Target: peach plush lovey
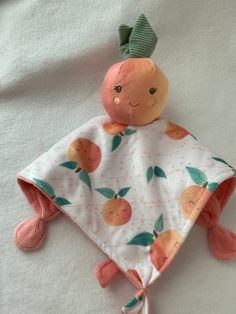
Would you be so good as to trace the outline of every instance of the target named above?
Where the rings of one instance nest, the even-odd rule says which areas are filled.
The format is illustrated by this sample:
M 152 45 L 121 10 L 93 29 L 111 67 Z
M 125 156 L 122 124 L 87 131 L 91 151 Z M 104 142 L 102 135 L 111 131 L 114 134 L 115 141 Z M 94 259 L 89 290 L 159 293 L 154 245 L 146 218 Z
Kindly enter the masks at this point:
M 119 30 L 120 36 L 120 48 L 125 60 L 115 64 L 109 69 L 104 78 L 102 89 L 102 99 L 104 107 L 113 121 L 129 125 L 144 125 L 150 123 L 159 117 L 165 106 L 168 92 L 168 81 L 165 75 L 153 61 L 149 58 L 153 51 L 157 42 L 157 38 L 143 14 L 138 19 L 134 28 L 129 27 L 125 25 L 120 26 Z
M 157 38 L 145 16 L 141 14 L 133 27 L 123 25 L 119 27 L 120 47 L 124 60 L 113 65 L 106 73 L 102 88 L 102 99 L 104 107 L 108 114 L 94 118 L 72 132 L 18 174 L 17 179 L 22 190 L 35 212 L 36 217 L 22 222 L 16 227 L 14 238 L 16 245 L 24 251 L 34 250 L 42 244 L 47 232 L 47 222 L 62 213 L 75 222 L 106 256 L 106 260 L 96 266 L 96 277 L 102 287 L 106 287 L 120 271 L 137 287 L 134 296 L 127 300 L 121 309 L 122 313 L 150 314 L 149 305 L 148 289 L 168 267 L 178 252 L 195 223 L 199 223 L 207 228 L 209 245 L 214 256 L 222 260 L 230 260 L 236 256 L 236 235 L 219 225 L 219 216 L 236 186 L 236 170 L 223 159 L 200 143 L 195 136 L 179 125 L 159 117 L 166 104 L 168 89 L 168 82 L 164 74 L 150 58 L 157 42 Z M 111 308 L 110 313 L 118 313 Z

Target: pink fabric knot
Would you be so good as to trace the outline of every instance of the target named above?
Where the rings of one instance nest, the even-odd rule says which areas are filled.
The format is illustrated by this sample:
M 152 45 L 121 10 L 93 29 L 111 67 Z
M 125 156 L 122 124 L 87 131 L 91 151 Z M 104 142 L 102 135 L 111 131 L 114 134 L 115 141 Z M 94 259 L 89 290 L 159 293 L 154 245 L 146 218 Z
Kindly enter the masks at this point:
M 235 257 L 236 257 L 236 235 L 225 228 L 222 227 L 218 225 L 216 225 L 211 227 L 208 231 L 208 239 L 209 245 L 213 255 L 217 258 L 221 260 L 229 260 Z
M 57 216 L 60 212 L 60 211 L 51 200 L 42 193 L 37 187 L 29 185 L 26 183 L 22 182 L 22 187 L 28 197 L 29 202 L 33 205 L 36 213 L 36 218 L 32 219 L 25 220 L 16 227 L 13 238 L 15 243 L 17 247 L 24 251 L 31 251 L 36 249 L 40 247 L 43 243 L 46 236 L 47 230 L 47 222 Z
M 40 217 L 36 217 L 38 218 L 26 220 L 21 223 L 16 227 L 14 235 L 14 240 L 17 247 L 24 251 L 30 251 L 36 249 L 41 246 L 46 236 L 47 229 L 46 226 L 46 222 Z
M 211 251 L 214 257 L 221 260 L 229 260 L 236 257 L 236 235 L 231 232 L 225 228 L 220 226 L 218 222 L 219 217 L 222 211 L 222 205 L 217 197 L 214 194 L 211 198 L 210 202 L 208 202 L 206 206 L 198 218 L 197 222 L 207 228 L 208 228 L 208 240 Z

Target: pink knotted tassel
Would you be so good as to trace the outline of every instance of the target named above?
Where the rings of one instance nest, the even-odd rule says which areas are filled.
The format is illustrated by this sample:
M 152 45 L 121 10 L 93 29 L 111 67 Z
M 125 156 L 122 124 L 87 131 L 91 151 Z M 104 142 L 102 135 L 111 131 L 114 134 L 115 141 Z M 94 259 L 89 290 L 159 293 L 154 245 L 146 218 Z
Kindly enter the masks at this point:
M 220 202 L 216 195 L 212 195 L 206 206 L 200 215 L 197 221 L 200 224 L 208 228 L 208 240 L 210 248 L 212 253 L 217 259 L 224 260 L 229 260 L 236 257 L 236 235 L 231 232 L 225 228 L 221 227 L 218 223 L 218 220 L 223 208 L 223 202 Z
M 225 228 L 222 227 L 218 225 L 216 225 L 208 230 L 208 237 L 209 245 L 211 249 L 213 255 L 217 258 L 221 260 L 230 260 L 236 257 L 236 235 L 231 232 Z
M 14 240 L 17 247 L 24 251 L 29 251 L 34 250 L 41 246 L 45 239 L 47 230 L 45 221 L 39 217 L 36 217 L 38 218 L 23 221 L 23 222 L 18 225 L 15 230 L 14 236 Z
M 52 219 L 60 213 L 60 210 L 51 202 L 49 200 L 44 194 L 35 188 L 34 188 L 34 198 L 31 204 L 35 208 L 37 217 L 33 219 L 26 220 L 20 223 L 16 228 L 14 234 L 14 241 L 17 247 L 24 251 L 31 251 L 36 249 L 40 247 L 44 241 L 47 231 L 47 224 L 46 222 Z

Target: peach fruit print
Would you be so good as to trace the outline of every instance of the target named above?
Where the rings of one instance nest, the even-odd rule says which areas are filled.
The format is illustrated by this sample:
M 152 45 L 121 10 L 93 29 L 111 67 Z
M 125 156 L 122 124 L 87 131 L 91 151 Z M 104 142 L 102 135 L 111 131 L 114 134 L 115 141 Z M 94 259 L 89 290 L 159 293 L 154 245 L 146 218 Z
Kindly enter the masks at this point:
M 178 125 L 171 122 L 168 122 L 165 132 L 166 135 L 171 138 L 177 140 L 179 140 L 183 138 L 189 134 L 189 132 L 183 128 L 179 126 Z
M 193 221 L 195 221 L 200 212 L 201 208 L 201 204 L 198 204 L 200 200 L 203 193 L 203 192 L 207 191 L 210 193 L 214 191 L 218 187 L 218 183 L 214 182 L 209 183 L 207 177 L 205 173 L 199 169 L 192 167 L 186 167 L 186 169 L 191 177 L 193 181 L 196 184 L 186 187 L 182 192 L 180 198 L 180 203 L 183 214 L 185 217 Z M 195 214 L 193 214 L 195 209 L 196 209 Z
M 84 138 L 78 138 L 73 141 L 70 145 L 67 153 L 69 161 L 67 161 L 59 165 L 75 171 L 75 173 L 79 173 L 79 177 L 89 188 L 91 191 L 91 185 L 90 178 L 88 173 L 95 171 L 99 165 L 101 160 L 101 151 L 98 145 L 88 139 Z
M 154 225 L 153 233 L 147 232 L 143 232 L 138 234 L 131 239 L 128 243 L 128 245 L 134 245 L 149 246 L 149 255 L 152 263 L 159 272 L 163 272 L 173 259 L 179 249 L 182 242 L 184 238 L 177 230 L 172 229 L 164 230 L 163 213 L 157 220 Z
M 168 122 L 167 125 L 165 132 L 166 135 L 170 138 L 176 140 L 180 140 L 187 136 L 187 135 L 191 135 L 195 140 L 196 138 L 196 137 L 190 133 L 185 129 L 174 123 L 170 122 Z
M 102 214 L 105 222 L 110 225 L 113 226 L 118 226 L 126 224 L 130 220 L 132 213 L 132 209 L 130 204 L 127 200 L 123 198 L 131 188 L 128 187 L 121 189 L 117 194 L 113 189 L 109 188 L 98 188 L 95 190 L 104 196 L 108 199 L 109 199 L 103 206 L 102 210 Z
M 147 182 L 149 183 L 150 181 L 153 177 L 154 176 L 162 178 L 167 178 L 167 177 L 164 171 L 160 167 L 156 166 L 153 167 L 151 166 L 147 169 L 146 174 Z
M 122 138 L 125 136 L 129 136 L 137 132 L 136 131 L 136 130 L 128 128 L 128 126 L 124 124 L 122 124 L 115 122 L 105 122 L 103 125 L 104 130 L 109 134 L 114 136 L 113 137 L 111 152 L 112 151 L 113 151 L 119 147 L 122 141 Z

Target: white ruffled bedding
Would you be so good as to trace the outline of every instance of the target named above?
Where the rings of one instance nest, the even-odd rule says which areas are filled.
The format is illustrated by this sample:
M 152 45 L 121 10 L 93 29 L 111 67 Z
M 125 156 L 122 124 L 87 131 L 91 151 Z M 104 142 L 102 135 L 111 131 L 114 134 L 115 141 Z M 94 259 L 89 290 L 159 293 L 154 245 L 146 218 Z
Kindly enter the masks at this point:
M 140 13 L 145 13 L 160 40 L 152 57 L 165 72 L 170 82 L 170 95 L 164 117 L 183 126 L 197 136 L 199 140 L 231 164 L 236 166 L 235 123 L 236 36 L 235 1 L 189 1 L 185 0 L 133 1 L 55 1 L 1 1 L 0 8 L 0 129 L 1 146 L 0 163 L 1 167 L 0 230 L 1 234 L 0 283 L 0 313 L 5 314 L 38 314 L 91 313 L 106 314 L 117 313 L 126 299 L 133 295 L 135 289 L 122 275 L 103 291 L 95 280 L 94 271 L 95 265 L 105 257 L 83 234 L 77 227 L 64 217 L 59 218 L 50 224 L 47 240 L 42 250 L 30 253 L 24 253 L 18 250 L 12 241 L 12 234 L 17 223 L 34 214 L 16 184 L 16 174 L 62 138 L 90 119 L 103 113 L 100 98 L 100 88 L 104 74 L 111 65 L 121 59 L 117 44 L 118 37 L 117 28 L 120 23 L 132 24 Z M 196 226 L 173 264 L 150 291 L 152 313 L 169 313 L 194 314 L 200 313 L 235 314 L 235 261 L 225 264 L 217 262 L 210 254 L 205 233 L 201 227 Z M 234 194 L 223 217 L 222 222 L 235 231 L 236 212 L 235 208 L 236 198 Z

